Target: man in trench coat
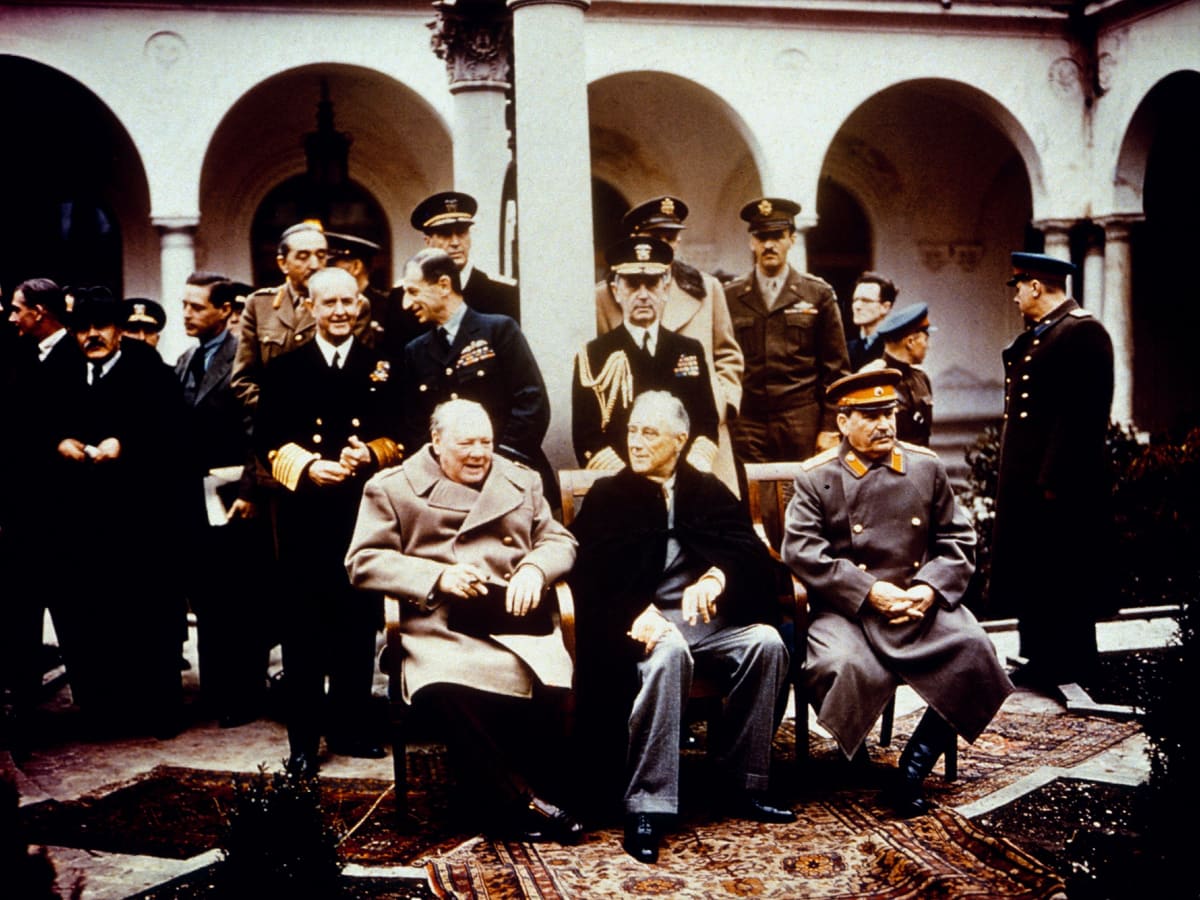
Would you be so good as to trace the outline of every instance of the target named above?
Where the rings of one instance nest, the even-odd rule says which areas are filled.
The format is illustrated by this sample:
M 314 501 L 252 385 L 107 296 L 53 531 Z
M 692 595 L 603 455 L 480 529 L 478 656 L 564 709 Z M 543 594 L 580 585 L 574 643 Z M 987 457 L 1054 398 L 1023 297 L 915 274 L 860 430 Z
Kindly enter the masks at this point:
M 399 467 L 373 478 L 366 486 L 346 564 L 352 582 L 360 588 L 388 593 L 402 599 L 402 696 L 406 702 L 432 710 L 448 730 L 448 744 L 465 796 L 482 814 L 484 827 L 532 840 L 578 841 L 583 829 L 567 812 L 543 798 L 542 791 L 557 788 L 554 770 L 565 758 L 558 751 L 554 710 L 571 684 L 572 666 L 557 625 L 547 634 L 524 634 L 517 623 L 500 634 L 452 628 L 452 617 L 499 593 L 518 622 L 543 603 L 543 589 L 567 573 L 575 561 L 576 541 L 552 516 L 538 473 L 493 452 L 493 427 L 482 405 L 458 398 L 439 405 L 432 415 L 431 440 Z
M 944 465 L 932 451 L 895 440 L 898 370 L 884 369 L 850 375 L 830 385 L 828 401 L 835 406 L 842 443 L 804 462 L 786 516 L 782 558 L 808 587 L 811 609 L 805 687 L 822 723 L 835 737 L 847 758 L 852 758 L 899 683 L 906 681 L 929 706 L 901 755 L 897 777 L 884 798 L 903 818 L 928 811 L 929 803 L 922 795 L 922 782 L 957 733 L 973 743 L 1013 689 L 988 636 L 961 601 L 974 567 L 975 533 L 953 495 Z

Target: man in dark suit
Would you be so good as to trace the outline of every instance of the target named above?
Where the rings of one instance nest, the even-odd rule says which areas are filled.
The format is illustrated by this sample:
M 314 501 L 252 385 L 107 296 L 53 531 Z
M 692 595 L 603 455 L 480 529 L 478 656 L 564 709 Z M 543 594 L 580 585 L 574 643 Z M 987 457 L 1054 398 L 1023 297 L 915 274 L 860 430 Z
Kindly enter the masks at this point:
M 51 609 L 76 703 L 98 727 L 168 735 L 177 729 L 181 690 L 179 674 L 179 607 L 176 603 L 183 484 L 177 469 L 178 449 L 184 446 L 181 424 L 182 403 L 178 384 L 156 353 L 135 341 L 126 349 L 120 339 L 121 306 L 107 290 L 77 291 L 69 325 L 87 361 L 86 373 L 64 388 L 47 417 L 46 440 L 55 453 L 46 503 L 75 528 L 65 564 L 58 566 L 53 577 L 60 587 Z M 138 565 L 120 565 L 135 556 Z
M 629 463 L 625 430 L 634 398 L 645 390 L 665 390 L 679 398 L 688 412 L 693 438 L 684 452 L 691 464 L 709 473 L 717 453 L 718 419 L 704 349 L 699 341 L 662 327 L 662 313 L 668 301 L 673 253 L 670 245 L 653 237 L 635 236 L 621 240 L 607 251 L 612 293 L 624 316 L 621 326 L 587 343 L 576 355 L 572 394 L 572 432 L 575 451 L 580 464 L 590 469 L 617 470 Z
M 1027 327 L 1002 353 L 1006 372 L 1004 423 L 1001 438 L 990 596 L 1018 611 L 1021 655 L 1028 663 L 1013 674 L 1017 684 L 1051 692 L 1059 685 L 1087 680 L 1097 664 L 1095 620 L 1116 611 L 1117 603 L 1110 568 L 1114 538 L 1110 503 L 1112 476 L 1104 445 L 1113 392 L 1114 370 L 1112 342 L 1103 325 L 1066 294 L 1066 280 L 1075 270 L 1071 263 L 1041 254 L 1013 252 L 1011 286 Z M 1030 560 L 1046 558 L 1048 564 L 1031 571 Z
M 14 439 L 5 442 L 4 456 L 14 466 L 20 465 L 21 478 L 6 478 L 0 490 L 0 550 L 6 571 L 53 572 L 57 564 L 52 551 L 58 515 L 45 501 L 54 454 L 42 436 L 46 414 L 52 410 L 65 386 L 82 380 L 85 365 L 83 355 L 64 324 L 67 316 L 63 290 L 48 278 L 34 278 L 18 284 L 8 304 L 8 323 L 4 352 L 4 419 Z M 36 705 L 42 679 L 43 617 L 48 598 L 45 584 L 36 590 L 8 581 L 0 631 L 0 692 L 6 692 L 14 750 L 19 754 L 28 744 L 28 715 Z
M 404 355 L 405 444 L 419 447 L 427 434 L 430 414 L 439 403 L 458 398 L 475 400 L 483 406 L 494 426 L 497 453 L 538 470 L 553 508 L 559 504 L 556 478 L 541 447 L 550 422 L 550 407 L 542 375 L 518 323 L 504 315 L 482 314 L 464 300 L 458 266 L 446 251 L 426 247 L 406 263 L 403 281 L 406 306 L 433 329 L 409 343 Z
M 849 359 L 840 311 L 832 286 L 817 277 L 797 271 L 786 260 L 796 238 L 794 217 L 801 209 L 796 202 L 780 198 L 763 198 L 746 204 L 739 215 L 748 223 L 755 268 L 748 274 L 725 285 L 725 293 L 734 327 L 745 357 L 742 406 L 732 428 L 735 451 L 743 462 L 803 459 L 838 442 L 834 410 L 824 400 L 824 390 L 833 381 L 849 373 Z
M 929 321 L 927 304 L 921 303 L 892 310 L 875 328 L 875 337 L 883 355 L 865 364 L 862 370 L 895 369 L 902 374 L 896 386 L 897 402 L 897 439 L 929 448 L 932 434 L 933 404 L 932 381 L 921 365 L 927 356 L 931 332 L 938 330 Z
M 879 273 L 867 271 L 862 273 L 856 281 L 853 290 L 851 302 L 852 325 L 857 326 L 858 333 L 847 342 L 851 371 L 857 371 L 883 354 L 883 347 L 876 335 L 877 328 L 893 308 L 899 291 L 892 281 Z
M 305 776 L 317 773 L 320 736 L 325 733 L 332 753 L 371 758 L 385 755 L 370 728 L 370 703 L 378 604 L 351 588 L 343 563 L 353 530 L 366 475 L 399 462 L 401 449 L 396 442 L 400 413 L 391 362 L 351 337 L 361 303 L 354 278 L 338 268 L 313 274 L 305 302 L 317 328 L 314 341 L 271 362 L 265 373 L 253 430 L 256 451 L 280 487 L 276 519 L 279 575 L 287 613 L 283 642 L 291 771 Z M 327 674 L 331 685 L 326 703 L 324 683 Z
M 989 637 L 961 601 L 974 569 L 975 533 L 953 494 L 944 465 L 931 450 L 896 441 L 897 369 L 858 372 L 830 385 L 829 401 L 836 409 L 843 443 L 804 462 L 787 510 L 782 556 L 809 591 L 811 615 L 804 682 L 821 724 L 831 732 L 848 760 L 860 750 L 867 733 L 903 680 L 929 705 L 901 754 L 895 779 L 884 798 L 902 818 L 928 811 L 921 784 L 957 733 L 974 742 L 1013 690 Z
M 596 798 L 603 802 L 623 796 L 625 848 L 637 861 L 655 863 L 661 838 L 678 809 L 680 725 L 694 670 L 720 678 L 727 689 L 719 727 L 709 735 L 710 753 L 720 770 L 711 790 L 738 816 L 780 824 L 795 819 L 791 810 L 773 806 L 767 798 L 771 743 L 775 728 L 775 707 L 786 682 L 789 654 L 774 626 L 777 569 L 740 503 L 716 477 L 686 464 L 682 452 L 688 440 L 688 416 L 677 396 L 651 390 L 637 397 L 627 425 L 628 468 L 594 483 L 572 527 L 581 548 L 570 580 L 577 595 L 578 644 L 577 663 L 578 727 L 590 785 L 610 795 Z
M 520 323 L 519 295 L 516 283 L 510 279 L 489 276 L 470 262 L 471 231 L 478 206 L 476 199 L 462 192 L 446 191 L 428 197 L 415 207 L 410 217 L 411 226 L 425 234 L 425 246 L 444 250 L 454 261 L 459 270 L 463 296 L 469 306 L 477 312 L 507 316 Z
M 234 727 L 253 720 L 262 710 L 267 662 L 264 609 L 266 564 L 271 551 L 265 517 L 256 516 L 254 469 L 245 465 L 251 454 L 249 415 L 229 385 L 238 342 L 228 327 L 238 287 L 220 274 L 198 271 L 188 277 L 183 293 L 182 307 L 185 332 L 200 343 L 180 355 L 174 370 L 183 390 L 186 426 L 194 464 L 189 487 L 196 552 L 188 569 L 188 599 L 197 617 L 201 684 L 206 703 L 222 727 Z

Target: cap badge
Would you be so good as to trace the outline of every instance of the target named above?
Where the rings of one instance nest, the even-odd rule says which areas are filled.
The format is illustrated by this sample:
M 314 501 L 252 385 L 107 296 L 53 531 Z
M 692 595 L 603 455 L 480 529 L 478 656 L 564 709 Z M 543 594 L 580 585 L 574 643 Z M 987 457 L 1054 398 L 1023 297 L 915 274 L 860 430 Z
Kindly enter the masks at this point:
M 142 317 L 146 316 L 146 305 L 142 303 L 133 304 L 134 315 L 137 316 Z
M 670 198 L 668 197 L 663 199 L 660 205 L 660 210 L 662 214 L 669 216 L 675 216 L 675 202 Z
M 880 386 L 876 386 L 873 390 L 873 396 L 878 397 L 882 396 L 884 392 L 884 388 Z
M 451 213 L 458 211 L 458 202 L 457 198 L 447 198 L 445 201 L 445 206 L 446 212 Z
M 634 248 L 637 260 L 640 262 L 648 262 L 651 258 L 652 248 L 650 244 L 638 243 Z
M 773 211 L 773 206 L 770 200 L 764 199 L 758 203 L 757 208 L 761 216 L 769 216 Z

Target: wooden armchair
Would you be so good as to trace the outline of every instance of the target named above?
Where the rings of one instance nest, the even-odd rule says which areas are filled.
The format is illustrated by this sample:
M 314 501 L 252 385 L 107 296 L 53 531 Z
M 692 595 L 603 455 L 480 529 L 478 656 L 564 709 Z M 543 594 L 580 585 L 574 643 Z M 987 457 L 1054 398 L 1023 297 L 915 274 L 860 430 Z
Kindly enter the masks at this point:
M 388 679 L 389 732 L 392 747 L 396 817 L 398 822 L 405 825 L 408 814 L 407 739 L 406 720 L 410 711 L 402 696 L 401 680 L 404 651 L 401 642 L 401 622 L 404 611 L 403 600 L 387 594 L 384 599 L 386 648 L 383 661 Z M 553 594 L 557 603 L 555 617 L 560 629 L 564 645 L 573 663 L 575 662 L 575 617 L 573 599 L 566 582 L 560 581 L 553 585 Z
M 773 545 L 768 535 L 767 521 L 781 534 L 784 528 L 786 508 L 791 497 L 795 478 L 802 464 L 797 461 L 779 462 L 745 464 L 747 484 L 747 500 L 756 531 L 775 557 L 779 558 L 779 548 Z M 803 688 L 802 672 L 806 654 L 808 617 L 807 596 L 802 585 L 796 580 L 795 642 L 792 671 L 796 716 L 796 752 L 798 761 L 808 759 L 808 703 Z M 894 693 L 880 717 L 880 746 L 890 746 L 895 714 L 895 698 Z M 947 782 L 957 779 L 957 739 L 945 751 L 944 778 Z

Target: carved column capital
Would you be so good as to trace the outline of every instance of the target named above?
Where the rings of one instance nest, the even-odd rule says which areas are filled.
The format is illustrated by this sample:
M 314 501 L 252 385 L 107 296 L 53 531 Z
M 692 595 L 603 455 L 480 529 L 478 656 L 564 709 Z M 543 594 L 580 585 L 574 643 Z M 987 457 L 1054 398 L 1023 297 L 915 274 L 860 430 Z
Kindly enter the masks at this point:
M 427 25 L 432 30 L 431 45 L 436 56 L 446 62 L 452 93 L 467 90 L 508 90 L 511 85 L 512 55 L 512 32 L 511 15 L 503 4 L 484 0 L 440 0 L 434 4 L 438 18 Z
M 1145 220 L 1144 215 L 1137 213 L 1121 213 L 1108 216 L 1095 217 L 1095 224 L 1103 229 L 1106 242 L 1127 241 L 1132 226 Z

